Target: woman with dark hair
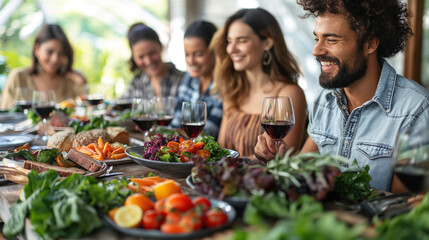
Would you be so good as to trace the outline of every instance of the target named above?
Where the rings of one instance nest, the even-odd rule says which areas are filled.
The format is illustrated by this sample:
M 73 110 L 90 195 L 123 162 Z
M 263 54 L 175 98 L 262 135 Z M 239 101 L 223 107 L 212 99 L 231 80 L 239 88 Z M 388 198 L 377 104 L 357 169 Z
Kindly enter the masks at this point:
M 292 100 L 295 116 L 295 125 L 290 133 L 283 139 L 287 144 L 297 150 L 300 148 L 304 135 L 306 116 L 306 102 L 304 93 L 297 83 L 300 72 L 299 67 L 287 47 L 280 26 L 276 20 L 270 13 L 263 9 L 244 9 L 240 10 L 228 18 L 224 26 L 215 36 L 212 43 L 214 48 L 217 60 L 214 75 L 216 91 L 223 100 L 223 107 L 224 113 L 218 139 L 220 146 L 238 151 L 241 156 L 253 157 L 258 135 L 262 134 L 263 130 L 260 124 L 260 115 L 264 98 L 276 96 L 289 96 Z
M 15 91 L 18 87 L 27 88 L 29 95 L 35 90 L 43 91 L 54 90 L 56 94 L 57 101 L 60 102 L 67 99 L 74 98 L 85 93 L 86 79 L 79 73 L 72 69 L 73 61 L 73 50 L 65 34 L 60 26 L 55 24 L 45 24 L 38 32 L 35 39 L 32 56 L 32 66 L 25 68 L 19 68 L 15 69 L 8 75 L 8 79 L 2 93 L 2 99 L 0 105 L 1 108 L 9 108 L 13 106 Z
M 175 68 L 176 67 L 171 63 L 164 63 L 161 56 L 163 47 L 159 39 L 158 35 L 153 29 L 142 23 L 134 23 L 129 29 L 127 36 L 132 55 L 130 61 L 130 70 L 136 74 L 127 90 L 122 96 L 122 98 L 126 98 L 141 97 L 146 98 L 176 96 L 178 87 L 185 73 Z
M 213 51 L 209 47 L 211 40 L 217 29 L 211 22 L 201 21 L 196 21 L 189 25 L 185 32 L 184 39 L 185 60 L 188 66 L 188 72 L 179 88 L 178 93 L 176 109 L 174 118 L 171 124 L 172 127 L 179 128 L 181 127 L 181 106 L 184 101 L 188 102 L 201 101 L 206 102 L 207 108 L 207 121 L 203 131 L 217 138 L 218 133 L 222 117 L 222 100 L 217 95 L 212 93 L 213 87 L 213 72 L 215 64 L 215 59 Z

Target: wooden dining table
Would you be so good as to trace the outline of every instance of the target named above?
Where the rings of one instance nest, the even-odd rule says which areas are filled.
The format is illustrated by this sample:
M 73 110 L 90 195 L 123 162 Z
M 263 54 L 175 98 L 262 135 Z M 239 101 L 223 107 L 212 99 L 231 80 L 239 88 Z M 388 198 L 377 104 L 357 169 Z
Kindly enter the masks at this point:
M 183 192 L 192 196 L 199 195 L 194 190 L 187 186 L 185 178 L 177 178 L 164 174 L 163 173 L 136 163 L 132 161 L 124 161 L 125 163 L 110 165 L 113 167 L 110 173 L 115 173 L 119 172 L 122 174 L 99 178 L 102 181 L 107 181 L 124 177 L 128 178 L 133 177 L 139 177 L 146 176 L 150 173 L 165 178 L 169 178 L 174 180 L 180 184 Z M 11 214 L 9 210 L 10 206 L 19 199 L 20 189 L 24 186 L 0 179 L 0 222 L 6 222 L 11 218 Z M 97 230 L 91 235 L 86 237 L 85 239 L 128 239 L 132 240 L 141 238 L 125 235 L 105 226 Z M 233 234 L 233 230 L 230 228 L 203 238 L 204 240 L 215 239 L 224 239 Z M 27 228 L 30 225 L 28 220 L 26 223 L 26 228 L 23 239 L 37 239 L 32 231 Z M 142 137 L 140 133 L 132 133 L 131 136 L 132 142 L 139 142 Z M 237 218 L 232 225 L 239 226 L 243 226 L 241 218 Z M 39 145 L 41 141 L 34 141 Z M 0 239 L 2 239 L 2 235 L 0 233 Z

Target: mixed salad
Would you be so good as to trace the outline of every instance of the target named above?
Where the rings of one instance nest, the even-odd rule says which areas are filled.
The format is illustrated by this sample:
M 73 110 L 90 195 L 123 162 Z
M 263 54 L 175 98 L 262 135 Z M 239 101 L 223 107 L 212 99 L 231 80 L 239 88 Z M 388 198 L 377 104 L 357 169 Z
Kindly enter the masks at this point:
M 145 148 L 141 156 L 134 153 L 137 157 L 141 157 L 146 159 L 169 162 L 189 162 L 193 161 L 193 158 L 199 157 L 204 159 L 209 162 L 219 161 L 223 157 L 230 155 L 229 150 L 221 148 L 212 136 L 206 136 L 196 143 L 190 140 L 185 140 L 179 135 L 172 135 L 165 137 L 161 134 L 158 134 L 149 141 L 145 142 L 144 146 Z

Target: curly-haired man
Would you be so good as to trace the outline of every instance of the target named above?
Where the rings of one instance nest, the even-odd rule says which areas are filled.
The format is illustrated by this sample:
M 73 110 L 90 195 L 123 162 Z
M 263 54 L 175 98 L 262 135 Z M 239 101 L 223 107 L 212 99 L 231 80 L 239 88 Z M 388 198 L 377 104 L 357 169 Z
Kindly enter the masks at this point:
M 316 20 L 314 31 L 315 45 L 312 53 L 321 64 L 320 85 L 324 88 L 309 109 L 309 137 L 300 152 L 318 151 L 323 154 L 331 153 L 357 160 L 360 165 L 370 165 L 371 186 L 383 190 L 401 191 L 401 183 L 393 176 L 392 161 L 397 134 L 411 127 L 415 133 L 429 127 L 429 92 L 418 84 L 397 74 L 394 69 L 385 59 L 394 55 L 405 48 L 406 41 L 412 32 L 407 22 L 408 13 L 407 5 L 398 0 L 323 0 L 296 0 L 307 12 L 305 17 L 314 16 Z M 275 152 L 274 142 L 266 134 L 259 136 L 255 152 L 259 159 L 271 159 Z

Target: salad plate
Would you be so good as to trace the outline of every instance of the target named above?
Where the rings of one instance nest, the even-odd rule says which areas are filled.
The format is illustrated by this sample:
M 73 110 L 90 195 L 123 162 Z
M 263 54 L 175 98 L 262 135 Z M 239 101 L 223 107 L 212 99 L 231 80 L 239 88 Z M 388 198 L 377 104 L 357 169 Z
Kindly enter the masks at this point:
M 126 148 L 125 152 L 133 161 L 139 164 L 158 171 L 164 174 L 171 176 L 171 177 L 184 178 L 190 174 L 192 169 L 194 165 L 193 163 L 173 162 L 167 162 L 147 159 L 140 157 L 143 152 L 145 148 L 144 146 L 138 146 L 134 147 Z M 229 150 L 230 154 L 227 156 L 234 157 L 238 157 L 239 153 L 233 150 Z
M 247 204 L 249 199 L 247 197 L 237 196 L 227 196 L 222 200 L 228 203 L 238 210 L 244 210 Z M 186 182 L 189 187 L 195 191 L 199 193 L 208 197 L 212 197 L 200 192 L 197 188 L 193 182 L 192 176 L 190 175 L 188 175 L 187 179 L 186 177 Z
M 24 145 L 25 143 L 29 143 L 35 138 L 33 137 L 35 136 L 31 135 L 11 134 L 9 135 L 0 135 L 0 150 L 7 150 L 11 148 L 13 148 Z
M 236 213 L 235 209 L 231 205 L 226 202 L 214 199 L 210 199 L 212 206 L 220 209 L 226 213 L 228 217 L 228 221 L 224 225 L 214 228 L 207 228 L 193 232 L 182 234 L 165 234 L 158 230 L 148 230 L 140 228 L 124 228 L 117 225 L 110 218 L 107 214 L 103 214 L 103 220 L 107 226 L 112 228 L 119 232 L 124 233 L 122 234 L 130 235 L 147 239 L 160 239 L 158 240 L 167 239 L 175 240 L 186 239 L 194 239 L 203 237 L 224 229 L 230 226 L 236 217 Z

